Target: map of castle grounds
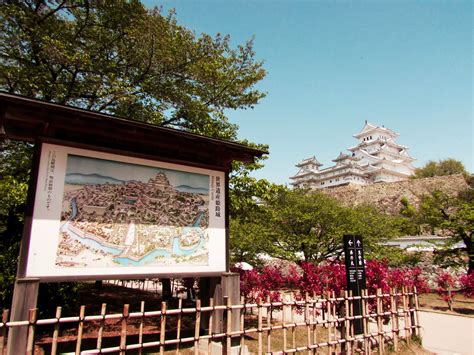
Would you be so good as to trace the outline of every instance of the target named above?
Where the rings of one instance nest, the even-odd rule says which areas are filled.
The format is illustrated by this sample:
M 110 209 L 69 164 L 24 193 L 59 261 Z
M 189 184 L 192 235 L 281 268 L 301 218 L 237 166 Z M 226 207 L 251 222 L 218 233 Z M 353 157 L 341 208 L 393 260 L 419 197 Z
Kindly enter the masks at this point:
M 67 268 L 125 266 L 134 266 L 209 265 L 209 237 L 207 231 L 209 224 L 209 192 L 210 180 L 208 175 L 125 163 L 70 154 L 67 158 L 67 163 L 61 214 L 59 238 L 55 263 L 56 267 Z

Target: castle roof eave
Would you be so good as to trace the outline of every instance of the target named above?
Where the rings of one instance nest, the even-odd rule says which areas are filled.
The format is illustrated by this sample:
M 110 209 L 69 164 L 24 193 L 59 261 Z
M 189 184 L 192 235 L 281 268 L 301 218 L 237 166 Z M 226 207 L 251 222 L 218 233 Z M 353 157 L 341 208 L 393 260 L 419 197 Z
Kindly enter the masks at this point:
M 390 135 L 392 137 L 398 137 L 399 135 L 398 133 L 390 129 L 386 128 L 382 126 L 382 127 L 372 124 L 366 121 L 365 125 L 359 133 L 353 135 L 353 137 L 358 139 L 359 138 L 363 136 L 371 133 L 378 130 L 382 131 L 386 134 Z
M 305 159 L 304 158 L 301 162 L 296 164 L 295 166 L 298 167 L 302 167 L 306 165 L 311 164 L 311 163 L 317 166 L 321 166 L 324 164 L 322 164 L 317 160 L 315 156 Z

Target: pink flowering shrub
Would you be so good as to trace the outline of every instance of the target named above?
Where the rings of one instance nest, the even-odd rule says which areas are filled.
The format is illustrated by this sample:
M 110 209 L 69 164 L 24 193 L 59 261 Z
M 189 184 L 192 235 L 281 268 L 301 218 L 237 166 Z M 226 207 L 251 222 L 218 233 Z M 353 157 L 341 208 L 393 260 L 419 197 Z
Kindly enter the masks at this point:
M 474 271 L 469 274 L 462 275 L 459 279 L 459 282 L 461 286 L 461 288 L 460 292 L 464 294 L 467 297 L 474 297 Z
M 296 291 L 295 295 L 299 293 L 300 299 L 307 293 L 311 295 L 322 295 L 333 291 L 338 297 L 346 287 L 345 265 L 341 263 L 323 264 L 317 265 L 305 262 L 298 266 L 290 266 L 285 274 L 277 267 L 272 266 L 246 271 L 235 269 L 241 276 L 241 293 L 248 301 L 255 301 L 259 298 L 265 300 L 269 295 L 271 299 L 279 298 L 274 294 L 283 288 L 287 288 Z M 424 292 L 428 290 L 426 281 L 421 274 L 421 268 L 398 269 L 394 268 L 389 268 L 386 262 L 374 260 L 366 261 L 366 281 L 369 294 L 375 294 L 379 288 L 384 293 L 388 293 L 392 287 L 400 290 L 403 285 L 410 288 L 416 286 L 419 292 Z
M 438 293 L 448 305 L 449 309 L 452 311 L 453 309 L 452 304 L 455 293 L 453 290 L 456 286 L 456 278 L 449 273 L 445 272 L 441 272 L 438 276 L 436 280 L 437 286 L 437 291 Z
M 284 279 L 280 270 L 275 267 L 265 267 L 260 270 L 255 269 L 248 271 L 237 269 L 235 269 L 240 275 L 241 293 L 247 302 L 257 302 L 258 299 L 265 301 L 269 297 L 272 302 L 279 301 L 281 297 L 279 291 L 284 285 Z

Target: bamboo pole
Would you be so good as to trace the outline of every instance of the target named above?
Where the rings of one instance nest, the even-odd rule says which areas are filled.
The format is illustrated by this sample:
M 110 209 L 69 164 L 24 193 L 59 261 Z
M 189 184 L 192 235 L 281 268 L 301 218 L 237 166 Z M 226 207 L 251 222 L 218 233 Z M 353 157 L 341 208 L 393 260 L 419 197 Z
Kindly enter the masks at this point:
M 391 314 L 392 332 L 394 348 L 394 351 L 398 351 L 399 347 L 398 330 L 398 319 L 396 303 L 395 296 L 396 291 L 393 287 L 390 290 L 390 298 Z
M 414 286 L 413 290 L 414 294 L 415 308 L 414 312 L 415 314 L 415 335 L 420 336 L 420 332 L 419 325 L 420 327 L 419 314 L 419 302 L 417 290 L 416 286 Z
M 240 311 L 240 328 L 239 326 L 240 334 L 240 346 L 242 350 L 245 349 L 245 315 L 243 307 Z M 242 295 L 240 298 L 240 304 L 243 305 L 244 305 L 244 298 Z
M 344 322 L 345 328 L 344 336 L 346 341 L 345 344 L 345 353 L 350 354 L 352 353 L 352 344 L 350 340 L 351 336 L 350 327 L 350 323 L 351 323 L 349 318 L 350 316 L 349 295 L 348 291 L 346 289 L 343 294 L 344 300 L 344 306 L 345 310 L 344 314 L 345 318 Z
M 349 301 L 349 316 L 352 317 L 354 316 L 354 300 L 352 299 L 350 300 Z M 354 320 L 350 323 L 349 327 L 350 335 L 353 339 L 355 339 L 355 335 L 354 326 L 355 320 Z M 354 353 L 357 348 L 358 350 L 358 342 L 354 341 L 353 340 L 352 346 L 354 351 Z M 348 292 L 349 298 L 353 298 L 353 294 L 352 290 L 349 290 Z M 363 318 L 362 321 L 363 323 Z
M 379 347 L 378 345 L 379 350 L 379 354 L 384 354 L 384 340 L 383 329 L 382 316 L 383 312 L 382 297 L 382 291 L 381 289 L 377 289 L 376 294 L 376 298 L 377 320 L 378 339 Z
M 327 299 L 326 305 L 327 309 L 327 321 L 326 326 L 327 324 L 328 342 L 328 355 L 332 355 L 332 348 L 330 342 L 331 342 L 332 334 L 332 312 L 331 295 L 328 291 L 326 301 Z
M 201 300 L 197 298 L 196 303 L 196 317 L 195 322 L 194 343 L 194 354 L 197 355 L 199 354 L 199 341 L 200 333 L 201 313 Z M 163 335 L 163 342 L 165 340 Z
M 120 354 L 125 354 L 126 350 L 127 329 L 127 326 L 129 314 L 129 304 L 124 304 L 123 309 L 121 324 L 120 348 Z
M 176 344 L 176 354 L 179 354 L 180 352 L 180 344 L 181 336 L 182 316 L 182 300 L 180 297 L 178 300 L 178 308 L 180 311 L 180 313 L 178 313 L 177 326 L 176 335 L 176 339 L 179 340 Z
M 75 354 L 78 355 L 79 355 L 81 347 L 84 323 L 85 311 L 85 307 L 83 304 L 80 308 L 79 321 L 78 328 L 78 332 L 77 336 Z
M 309 311 L 310 313 L 309 306 L 309 296 L 307 291 L 305 294 L 305 301 L 304 320 L 306 325 L 307 345 L 307 350 L 308 348 L 307 354 L 310 355 L 312 352 L 310 348 L 311 344 L 311 325 Z
M 367 297 L 368 293 L 366 289 L 362 289 L 361 292 L 362 312 L 363 320 L 362 325 L 363 323 L 363 329 L 364 337 L 363 341 L 364 345 L 364 350 L 365 354 L 371 354 L 371 342 L 369 332 L 370 332 L 369 325 L 369 316 L 368 301 Z
M 402 288 L 402 295 L 403 309 L 404 323 L 404 327 L 405 339 L 408 345 L 410 343 L 409 328 L 408 329 L 409 322 L 409 318 L 407 315 L 407 308 L 406 289 L 404 285 Z
M 212 298 L 209 299 L 209 304 L 212 309 L 210 312 L 209 321 L 209 335 L 212 337 L 209 339 L 208 346 L 208 354 L 211 354 L 212 348 L 212 341 L 213 329 L 214 309 L 214 299 Z
M 59 321 L 61 317 L 62 307 L 57 307 L 56 310 L 55 317 L 57 322 L 56 323 L 54 326 L 54 327 L 51 350 L 51 354 L 54 355 L 57 353 L 57 349 L 59 333 L 59 325 L 60 325 Z M 3 354 L 1 350 L 0 353 L 1 354 Z
M 312 310 L 311 321 L 313 321 L 318 317 L 317 302 L 316 303 L 317 298 L 313 290 L 312 297 Z M 312 344 L 317 344 L 317 325 L 315 321 L 312 327 L 313 339 Z M 314 350 L 313 353 L 315 352 Z
M 287 336 L 286 317 L 286 312 L 285 305 L 282 305 L 282 323 L 283 341 L 283 352 L 286 352 L 287 346 Z
M 411 293 L 408 287 L 406 287 L 407 310 L 408 325 L 410 339 L 414 333 L 413 329 L 414 321 L 414 315 L 411 310 L 413 308 L 413 304 L 412 296 L 409 294 Z
M 271 326 L 272 310 L 272 306 L 270 298 L 270 296 L 267 296 L 266 301 L 269 305 L 267 309 L 266 307 L 267 317 L 267 327 L 269 328 L 267 334 L 267 353 L 270 353 L 271 351 L 271 335 L 272 331 Z
M 101 307 L 101 314 L 102 318 L 100 321 L 100 323 L 98 333 L 96 348 L 100 351 L 102 348 L 102 343 L 103 331 L 105 323 L 105 318 L 107 305 L 104 302 Z
M 3 325 L 1 329 L 0 330 L 0 354 L 3 354 L 5 350 L 5 348 L 7 337 L 7 328 L 6 323 L 8 322 L 9 314 L 10 313 L 8 309 L 4 309 L 2 313 L 2 323 Z
M 164 354 L 165 343 L 166 331 L 166 316 L 167 306 L 166 302 L 162 301 L 161 304 L 161 312 L 160 331 L 160 355 Z
M 226 344 L 227 354 L 231 354 L 232 340 L 231 336 L 232 328 L 232 301 L 230 297 L 226 296 L 225 297 L 226 311 L 227 315 L 226 320 L 227 320 L 226 331 Z
M 258 338 L 258 355 L 262 355 L 263 351 L 263 347 L 262 328 L 262 303 L 260 297 L 257 301 L 257 316 L 258 322 L 257 326 Z M 230 354 L 230 352 L 227 353 Z
M 332 299 L 334 303 L 332 305 L 332 309 L 333 329 L 333 335 L 334 341 L 338 341 L 337 336 L 339 325 L 338 320 L 336 300 L 336 296 L 335 291 L 332 291 L 331 294 Z M 338 354 L 338 348 L 339 344 L 335 343 L 333 346 L 333 351 Z
M 293 349 L 296 348 L 296 326 L 292 326 L 291 330 L 292 338 L 292 347 Z M 290 304 L 290 308 L 291 320 L 292 325 L 296 324 L 295 323 L 294 315 L 294 311 L 293 307 L 294 307 L 293 303 Z M 293 302 L 293 297 L 291 295 L 288 295 L 288 300 L 291 302 Z
M 144 319 L 145 305 L 145 301 L 141 301 L 140 306 L 141 317 L 140 318 L 139 328 L 138 341 L 141 347 L 139 348 L 138 353 L 141 354 L 142 354 L 143 341 L 143 337 Z
M 38 309 L 34 308 L 29 310 L 29 314 L 28 319 L 29 323 L 28 328 L 28 332 L 27 343 L 26 354 L 31 355 L 33 355 L 34 351 L 34 340 L 35 330 L 37 318 L 37 313 Z

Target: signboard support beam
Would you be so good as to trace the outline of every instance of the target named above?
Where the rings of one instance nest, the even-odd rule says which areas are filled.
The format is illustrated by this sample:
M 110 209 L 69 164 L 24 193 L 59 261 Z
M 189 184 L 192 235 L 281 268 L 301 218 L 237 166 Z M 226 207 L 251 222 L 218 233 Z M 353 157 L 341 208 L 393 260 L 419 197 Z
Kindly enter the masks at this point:
M 28 314 L 30 309 L 36 308 L 40 280 L 37 278 L 17 278 L 15 282 L 10 321 L 21 321 L 29 319 Z M 25 327 L 12 327 L 9 332 L 7 348 L 7 355 L 23 354 L 26 353 L 28 332 L 28 327 L 24 326 Z
M 203 307 L 208 306 L 211 296 L 214 301 L 213 305 L 236 305 L 240 304 L 240 275 L 236 273 L 227 272 L 222 274 L 220 278 L 216 277 L 200 278 L 200 296 Z M 240 328 L 240 314 L 235 310 L 225 312 L 222 310 L 215 310 L 213 316 L 212 333 L 221 333 L 229 331 L 226 316 L 227 312 L 231 312 L 232 315 L 230 327 L 230 331 L 238 331 Z M 201 350 L 207 352 L 210 346 L 211 351 L 210 354 L 214 355 L 227 354 L 226 338 L 221 342 L 215 342 L 211 340 L 199 342 Z M 231 339 L 231 354 L 246 353 L 245 349 L 240 349 L 240 343 L 239 338 Z M 209 330 L 208 328 L 209 322 L 209 312 L 204 312 L 201 319 L 202 331 L 207 334 Z M 207 342 L 211 341 L 211 344 Z

